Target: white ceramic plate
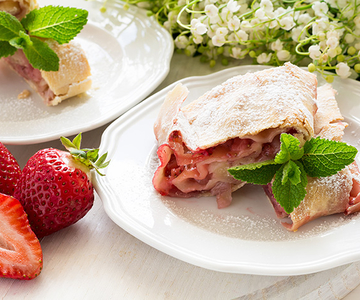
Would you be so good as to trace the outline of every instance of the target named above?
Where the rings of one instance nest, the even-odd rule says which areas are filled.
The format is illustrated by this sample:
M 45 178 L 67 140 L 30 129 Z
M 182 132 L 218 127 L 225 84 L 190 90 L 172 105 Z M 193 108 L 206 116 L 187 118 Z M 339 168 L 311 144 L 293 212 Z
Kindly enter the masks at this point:
M 111 0 L 107 4 L 107 10 L 104 14 L 99 11 L 103 3 L 97 1 L 63 0 L 60 5 L 83 8 L 89 11 L 89 22 L 75 39 L 85 50 L 91 67 L 93 84 L 91 90 L 85 95 L 66 100 L 56 107 L 47 107 L 34 91 L 29 99 L 17 99 L 18 94 L 29 87 L 26 82 L 6 66 L 0 62 L 0 142 L 14 144 L 24 144 L 42 142 L 56 139 L 63 135 L 67 136 L 96 128 L 113 120 L 148 96 L 163 80 L 168 73 L 173 50 L 173 41 L 169 33 L 158 24 L 155 19 L 146 16 L 146 11 L 132 7 L 126 12 L 118 0 L 115 5 Z M 40 0 L 38 5 L 59 5 L 59 1 L 51 0 Z
M 218 271 L 264 275 L 297 275 L 320 271 L 360 259 L 360 217 L 356 216 L 345 217 L 341 215 L 325 217 L 307 224 L 295 233 L 289 232 L 282 227 L 260 186 L 246 186 L 233 194 L 233 202 L 228 208 L 218 210 L 215 197 L 188 199 L 177 199 L 161 196 L 154 190 L 151 180 L 157 164 L 156 143 L 153 132 L 153 124 L 167 92 L 174 87 L 175 83 L 143 102 L 119 118 L 104 132 L 100 148 L 109 152 L 112 161 L 106 171 L 106 177 L 97 178 L 96 188 L 104 204 L 105 210 L 115 223 L 136 237 L 159 250 L 191 264 Z M 338 91 L 339 106 L 349 125 L 344 140 L 359 148 L 360 120 L 360 83 L 352 80 L 335 80 L 333 85 Z M 244 66 L 230 69 L 202 77 L 191 77 L 179 81 L 188 87 L 190 93 L 188 101 L 192 101 L 209 89 L 235 75 L 264 69 L 260 66 Z

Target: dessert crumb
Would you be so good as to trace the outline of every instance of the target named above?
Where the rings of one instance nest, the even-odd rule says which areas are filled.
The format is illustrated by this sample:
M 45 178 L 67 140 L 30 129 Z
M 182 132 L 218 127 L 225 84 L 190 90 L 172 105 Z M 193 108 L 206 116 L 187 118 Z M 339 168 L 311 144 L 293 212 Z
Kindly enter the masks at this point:
M 17 98 L 20 99 L 25 99 L 29 97 L 31 93 L 30 91 L 25 89 L 26 90 L 23 90 L 20 94 L 19 93 Z

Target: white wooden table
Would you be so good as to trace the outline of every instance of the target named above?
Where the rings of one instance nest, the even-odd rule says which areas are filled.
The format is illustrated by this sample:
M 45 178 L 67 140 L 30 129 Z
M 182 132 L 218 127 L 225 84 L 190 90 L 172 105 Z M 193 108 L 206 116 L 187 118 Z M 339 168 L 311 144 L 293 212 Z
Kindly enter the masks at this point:
M 360 281 L 360 266 L 356 263 L 316 274 L 292 277 L 272 277 L 222 273 L 208 270 L 185 263 L 156 250 L 135 238 L 113 223 L 104 211 L 100 198 L 96 196 L 94 206 L 86 216 L 76 224 L 41 240 L 44 258 L 44 267 L 40 277 L 30 281 L 20 281 L 8 279 L 0 279 L 0 299 L 160 299 L 232 299 L 243 296 L 241 299 L 298 299 L 300 290 L 308 289 L 308 299 L 337 299 L 345 297 L 346 300 L 360 299 L 360 287 L 356 288 Z M 225 68 L 219 65 L 212 69 L 206 65 L 200 64 L 198 59 L 174 54 L 169 75 L 156 91 L 179 79 L 192 75 L 204 75 Z M 43 148 L 52 147 L 63 149 L 59 141 L 51 141 L 45 143 L 30 145 L 7 145 L 22 167 L 35 152 Z M 103 126 L 97 129 L 83 133 L 83 147 L 99 147 L 102 133 L 108 126 Z M 268 288 L 258 289 L 268 283 Z M 244 297 L 250 293 L 255 293 L 250 297 Z

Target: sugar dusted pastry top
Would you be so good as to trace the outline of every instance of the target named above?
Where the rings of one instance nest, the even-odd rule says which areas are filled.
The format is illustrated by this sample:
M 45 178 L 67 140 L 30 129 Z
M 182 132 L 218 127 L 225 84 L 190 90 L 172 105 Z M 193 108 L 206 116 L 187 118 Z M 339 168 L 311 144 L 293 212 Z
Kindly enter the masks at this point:
M 191 150 L 204 149 L 214 146 L 236 137 L 254 136 L 267 129 L 274 128 L 295 128 L 306 140 L 314 135 L 313 122 L 313 116 L 317 110 L 315 105 L 317 82 L 316 76 L 287 62 L 284 66 L 233 77 L 208 92 L 182 109 L 172 121 L 172 131 L 177 130 L 181 132 L 185 143 Z
M 60 60 L 59 65 L 59 70 L 56 72 L 49 72 L 41 71 L 42 76 L 51 89 L 55 96 L 55 97 L 48 105 L 55 105 L 66 99 L 88 90 L 91 86 L 91 81 L 90 77 L 91 73 L 90 67 L 84 51 L 79 44 L 72 41 L 70 43 L 59 45 L 57 42 L 46 40 L 51 48 L 58 56 Z

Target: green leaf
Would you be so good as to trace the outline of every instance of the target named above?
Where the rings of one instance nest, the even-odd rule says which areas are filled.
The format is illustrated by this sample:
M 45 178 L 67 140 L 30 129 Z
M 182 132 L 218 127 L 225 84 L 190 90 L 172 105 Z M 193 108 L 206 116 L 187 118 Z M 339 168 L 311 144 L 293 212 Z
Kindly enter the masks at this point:
M 283 133 L 280 137 L 281 144 L 280 147 L 280 152 L 278 153 L 277 154 L 275 158 L 275 162 L 281 164 L 285 163 L 291 159 L 292 160 L 297 160 L 301 158 L 303 154 L 303 150 L 300 146 L 300 141 L 296 138 L 293 136 L 289 134 Z
M 44 38 L 50 38 L 57 41 L 60 44 L 68 43 L 71 40 L 82 30 L 87 21 L 88 12 L 86 10 L 74 8 L 58 6 L 50 6 L 52 5 L 36 9 L 31 11 L 21 22 L 31 35 Z
M 10 45 L 18 49 L 24 49 L 28 46 L 32 47 L 33 43 L 30 38 L 25 32 L 21 31 L 19 33 L 19 36 L 12 39 L 9 42 Z
M 0 41 L 9 41 L 14 38 L 18 37 L 20 31 L 24 31 L 24 29 L 22 25 L 17 18 L 8 13 L 1 11 L 0 12 Z
M 9 56 L 14 55 L 17 50 L 17 49 L 9 44 L 9 42 L 5 41 L 0 41 L 0 58 Z
M 82 134 L 80 133 L 73 139 L 72 144 L 73 144 L 75 148 L 80 149 L 82 137 Z
M 49 71 L 58 71 L 59 67 L 59 59 L 56 53 L 44 42 L 36 38 L 30 37 L 33 44 L 32 46 L 26 45 L 23 50 L 31 65 L 35 68 L 40 70 Z
M 98 160 L 98 155 L 99 149 L 92 149 L 88 151 L 87 154 L 87 158 L 92 162 L 96 162 L 97 158 Z
M 273 178 L 276 172 L 281 166 L 280 164 L 276 164 L 273 160 L 269 160 L 264 162 L 242 165 L 230 168 L 228 171 L 235 179 L 245 181 L 249 183 L 264 185 L 270 182 Z
M 346 166 L 353 162 L 357 153 L 357 149 L 354 147 L 342 142 L 332 141 L 326 139 L 316 138 L 317 139 L 312 139 L 306 142 L 304 146 L 304 155 L 301 160 L 308 175 L 312 177 L 325 177 L 330 176 L 335 174 L 341 170 Z
M 300 170 L 300 181 L 298 184 L 294 184 L 288 179 L 283 185 L 282 181 L 284 169 L 284 165 L 276 172 L 274 182 L 273 180 L 272 189 L 273 193 L 276 200 L 284 209 L 286 213 L 290 214 L 294 209 L 294 208 L 298 207 L 301 202 L 306 196 L 306 192 L 307 178 L 305 170 L 300 162 L 293 162 L 297 164 Z
M 291 183 L 295 185 L 301 182 L 301 172 L 299 166 L 293 161 L 291 160 L 289 161 L 282 166 L 284 166 L 283 170 L 282 179 L 282 184 L 285 184 L 287 180 L 290 180 Z

